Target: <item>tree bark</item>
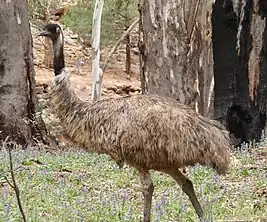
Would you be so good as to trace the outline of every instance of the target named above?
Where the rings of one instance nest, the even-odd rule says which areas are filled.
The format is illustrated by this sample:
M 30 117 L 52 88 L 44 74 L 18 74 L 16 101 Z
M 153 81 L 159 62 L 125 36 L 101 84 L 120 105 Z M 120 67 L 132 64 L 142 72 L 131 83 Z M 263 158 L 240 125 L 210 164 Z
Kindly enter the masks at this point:
M 141 71 L 142 91 L 146 93 L 158 94 L 162 96 L 172 97 L 204 114 L 210 112 L 206 109 L 208 102 L 208 88 L 211 86 L 213 69 L 211 45 L 211 15 L 212 1 L 192 0 L 161 1 L 159 0 L 153 1 L 150 0 L 146 1 L 141 1 L 139 6 L 140 16 L 140 37 L 139 42 Z M 205 81 L 209 87 L 201 87 L 199 90 L 199 84 L 203 85 Z
M 267 13 L 267 2 L 262 0 L 227 0 L 221 1 L 217 0 L 214 5 L 213 10 L 213 34 L 214 56 L 214 65 L 215 83 L 215 99 L 214 103 L 215 109 L 215 118 L 221 119 L 227 126 L 231 133 L 242 142 L 247 142 L 260 139 L 266 124 L 267 74 L 267 62 L 266 58 L 267 42 L 267 23 L 266 19 Z
M 126 48 L 126 62 L 125 67 L 126 73 L 130 79 L 131 77 L 131 40 L 130 33 L 125 36 Z M 128 0 L 127 5 L 125 16 L 125 31 L 127 31 L 128 30 L 130 26 L 129 9 L 128 10 L 129 5 L 129 1 Z
M 130 38 L 130 34 L 129 34 L 125 37 L 126 45 L 126 74 L 128 74 L 128 77 L 131 77 L 131 45 Z M 126 31 L 128 28 L 130 27 L 126 27 Z
M 92 38 L 92 77 L 93 81 L 92 86 L 92 101 L 95 101 L 99 99 L 101 95 L 101 91 L 102 75 L 103 74 L 99 64 L 100 62 L 100 39 L 101 23 L 102 11 L 104 3 L 104 0 L 98 0 L 95 2 L 95 6 L 93 16 Z
M 199 110 L 200 113 L 213 119 L 214 107 L 214 83 L 215 85 L 214 78 L 214 68 L 213 70 L 214 62 L 213 58 L 212 27 L 212 1 L 210 0 L 204 2 L 200 2 L 200 14 L 199 21 L 201 25 L 202 43 L 202 50 L 200 55 L 199 66 L 199 89 L 200 93 Z
M 32 41 L 28 19 L 27 2 L 26 0 L 22 0 L 18 1 L 1 1 L 0 4 L 0 84 L 0 140 L 4 140 L 8 137 L 13 140 L 21 144 L 26 144 L 34 138 L 43 141 L 43 134 L 47 134 L 43 123 L 41 117 L 37 115 L 38 111 L 37 100 L 35 89 L 35 83 L 33 63 L 32 45 Z
M 139 40 L 141 84 L 143 93 L 153 93 L 174 98 L 185 104 L 194 108 L 202 114 L 221 121 L 240 142 L 248 142 L 252 140 L 259 140 L 266 125 L 267 73 L 267 0 L 226 0 L 206 1 L 202 0 L 190 1 L 181 0 L 171 1 L 149 0 L 145 1 L 141 0 L 139 5 L 140 17 L 140 35 Z

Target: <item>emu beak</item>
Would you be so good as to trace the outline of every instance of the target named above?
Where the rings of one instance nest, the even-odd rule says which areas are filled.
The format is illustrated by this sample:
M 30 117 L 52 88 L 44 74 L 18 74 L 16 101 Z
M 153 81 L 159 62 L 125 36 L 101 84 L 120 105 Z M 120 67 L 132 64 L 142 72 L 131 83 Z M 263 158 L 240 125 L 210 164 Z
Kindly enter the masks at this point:
M 49 36 L 51 33 L 50 32 L 46 30 L 44 30 L 40 31 L 40 32 L 37 36 L 37 37 L 44 36 Z

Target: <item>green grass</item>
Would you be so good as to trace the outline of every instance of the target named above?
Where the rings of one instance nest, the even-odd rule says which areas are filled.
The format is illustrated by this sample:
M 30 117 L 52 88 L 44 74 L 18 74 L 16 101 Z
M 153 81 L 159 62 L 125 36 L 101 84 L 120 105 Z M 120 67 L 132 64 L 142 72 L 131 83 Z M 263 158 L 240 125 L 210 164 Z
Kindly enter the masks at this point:
M 12 152 L 15 168 L 21 166 L 15 174 L 21 193 L 21 198 L 28 221 L 47 221 L 51 222 L 66 221 L 90 221 L 95 222 L 108 221 L 112 222 L 127 221 L 140 221 L 143 203 L 140 184 L 135 170 L 127 167 L 119 169 L 117 165 L 106 156 L 78 151 L 59 152 L 55 155 L 41 151 L 31 150 L 16 150 Z M 267 202 L 264 196 L 257 196 L 255 191 L 267 186 L 267 174 L 263 169 L 264 165 L 258 164 L 256 168 L 248 169 L 246 164 L 255 164 L 259 161 L 248 154 L 239 154 L 238 158 L 242 166 L 231 168 L 229 172 L 225 177 L 219 176 L 209 168 L 197 166 L 188 170 L 189 177 L 194 184 L 197 195 L 206 213 L 207 221 L 242 220 L 256 221 L 260 218 L 267 218 Z M 171 221 L 197 221 L 196 215 L 187 197 L 170 177 L 157 172 L 151 172 L 155 187 L 152 210 L 152 221 L 166 222 Z M 3 149 L 0 153 L 0 221 L 22 221 L 19 212 L 14 192 L 3 177 L 9 169 L 7 152 Z M 39 161 L 43 164 L 38 164 L 35 160 Z

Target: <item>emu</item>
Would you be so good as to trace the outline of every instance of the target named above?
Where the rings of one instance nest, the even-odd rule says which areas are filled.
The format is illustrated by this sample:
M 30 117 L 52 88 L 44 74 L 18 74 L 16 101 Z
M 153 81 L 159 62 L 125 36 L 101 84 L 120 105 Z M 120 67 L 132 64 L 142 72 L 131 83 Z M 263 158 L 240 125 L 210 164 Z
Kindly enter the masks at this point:
M 203 210 L 195 194 L 192 183 L 178 168 L 199 164 L 212 167 L 220 174 L 224 174 L 228 169 L 230 161 L 230 146 L 229 133 L 219 122 L 204 117 L 185 105 L 179 103 L 175 100 L 155 95 L 138 95 L 103 99 L 93 102 L 85 102 L 79 99 L 71 89 L 70 83 L 64 60 L 64 39 L 63 32 L 60 26 L 56 24 L 47 24 L 38 35 L 50 38 L 53 44 L 53 57 L 54 78 L 50 93 L 50 104 L 54 113 L 60 120 L 70 140 L 78 145 L 91 151 L 108 155 L 121 166 L 125 163 L 135 168 L 139 172 L 144 200 L 143 217 L 144 222 L 150 222 L 152 198 L 154 188 L 149 171 L 154 170 L 168 174 L 177 182 L 188 196 L 199 218 L 203 218 Z

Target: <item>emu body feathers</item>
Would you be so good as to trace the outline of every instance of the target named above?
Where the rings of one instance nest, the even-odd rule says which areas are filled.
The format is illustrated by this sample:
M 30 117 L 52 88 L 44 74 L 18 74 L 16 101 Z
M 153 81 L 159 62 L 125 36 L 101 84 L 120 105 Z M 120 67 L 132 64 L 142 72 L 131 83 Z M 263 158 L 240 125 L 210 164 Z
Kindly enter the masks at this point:
M 228 133 L 221 124 L 213 120 L 209 120 L 187 107 L 174 100 L 153 95 L 141 95 L 104 99 L 91 103 L 86 103 L 80 100 L 70 89 L 70 85 L 67 72 L 64 70 L 61 74 L 55 77 L 51 92 L 51 105 L 55 113 L 61 121 L 67 134 L 74 141 L 78 144 L 92 151 L 109 154 L 116 162 L 125 162 L 131 166 L 157 170 L 163 169 L 167 166 L 177 168 L 198 163 L 214 167 L 220 173 L 226 171 L 229 161 L 229 153 L 227 152 L 229 145 Z
M 142 185 L 144 198 L 144 222 L 149 222 L 154 187 L 148 170 L 155 170 L 163 172 L 174 178 L 188 196 L 199 217 L 203 218 L 203 211 L 196 197 L 191 181 L 179 171 L 180 167 L 190 166 L 198 163 L 204 165 L 211 166 L 219 173 L 226 173 L 230 162 L 230 147 L 228 131 L 218 122 L 204 117 L 187 107 L 170 98 L 165 98 L 154 95 L 141 95 L 104 99 L 94 102 L 90 102 L 86 103 L 80 100 L 71 89 L 67 73 L 65 68 L 63 48 L 64 44 L 63 32 L 59 26 L 55 24 L 47 24 L 39 35 L 48 37 L 53 41 L 54 59 L 54 68 L 55 78 L 52 85 L 50 95 L 50 102 L 52 109 L 63 125 L 69 138 L 74 142 L 80 146 L 91 151 L 107 154 L 119 164 L 126 163 L 134 167 L 138 170 Z

